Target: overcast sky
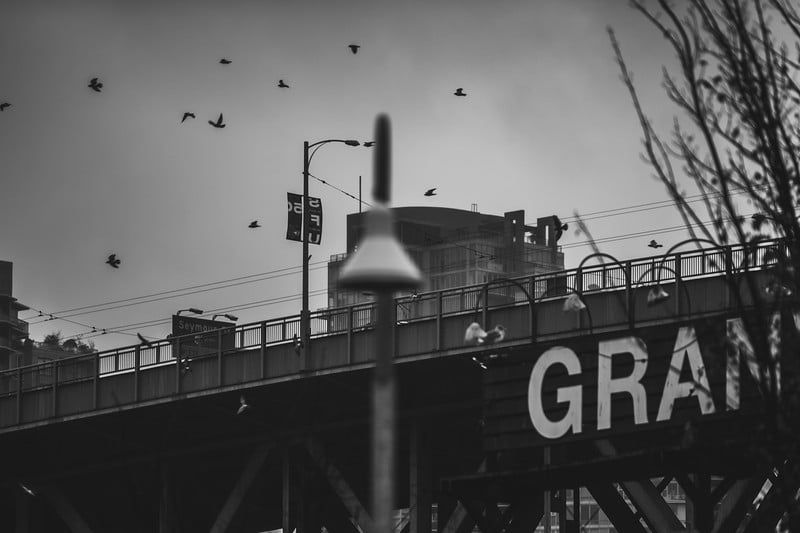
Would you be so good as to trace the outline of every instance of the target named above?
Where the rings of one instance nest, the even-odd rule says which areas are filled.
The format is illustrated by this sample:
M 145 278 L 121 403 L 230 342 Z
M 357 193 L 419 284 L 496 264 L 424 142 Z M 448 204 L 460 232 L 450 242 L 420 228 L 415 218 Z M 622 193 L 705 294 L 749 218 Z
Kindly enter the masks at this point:
M 605 27 L 614 26 L 651 115 L 668 126 L 672 116 L 659 85 L 661 67 L 672 59 L 661 37 L 622 0 L 405 1 L 98 1 L 4 1 L 0 27 L 0 101 L 12 104 L 0 114 L 0 259 L 14 262 L 14 296 L 34 309 L 71 319 L 44 321 L 27 311 L 34 340 L 59 329 L 65 336 L 84 334 L 102 348 L 134 344 L 136 331 L 154 339 L 168 334 L 170 323 L 135 325 L 169 318 L 176 310 L 189 307 L 234 312 L 242 323 L 299 313 L 301 244 L 286 240 L 286 192 L 302 193 L 303 142 L 343 137 L 370 141 L 377 113 L 390 114 L 393 134 L 393 206 L 446 206 L 498 215 L 523 208 L 528 222 L 553 214 L 569 220 L 575 210 L 586 214 L 664 200 L 667 196 L 640 158 L 640 130 L 613 57 Z M 681 223 L 671 208 L 590 219 L 590 228 L 605 250 L 623 260 L 649 255 L 648 241 L 654 237 L 668 246 L 684 238 L 681 232 L 656 233 Z M 311 308 L 325 307 L 326 260 L 345 249 L 345 216 L 359 208 L 356 200 L 312 178 L 311 194 L 324 200 L 323 245 L 312 247 Z M 368 148 L 329 144 L 315 154 L 310 172 L 349 194 L 357 195 L 361 175 L 365 200 L 370 200 L 372 153 Z M 574 266 L 591 251 L 572 226 L 562 240 L 568 266 Z M 157 301 L 75 316 L 70 309 L 141 297 L 156 293 Z M 250 283 L 173 298 L 163 292 L 225 280 Z M 103 263 L 110 252 L 122 259 L 118 271 Z M 207 124 L 222 112 L 227 127 L 219 130 Z M 91 328 L 127 331 L 91 338 Z M 99 94 L 86 86 L 94 76 L 104 84 Z M 197 118 L 180 124 L 184 112 L 194 112 Z M 438 187 L 437 197 L 422 196 L 430 187 Z M 348 48 L 351 43 L 362 46 L 354 56 Z M 257 218 L 262 228 L 246 227 Z M 461 86 L 467 97 L 452 95 Z

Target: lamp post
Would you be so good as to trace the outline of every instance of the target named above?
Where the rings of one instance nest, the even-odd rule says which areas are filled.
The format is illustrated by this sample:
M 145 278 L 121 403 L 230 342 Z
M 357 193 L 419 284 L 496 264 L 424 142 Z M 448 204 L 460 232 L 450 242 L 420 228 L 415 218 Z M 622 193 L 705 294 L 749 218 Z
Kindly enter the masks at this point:
M 308 232 L 310 221 L 308 206 L 309 188 L 309 169 L 312 158 L 321 146 L 331 143 L 341 143 L 351 146 L 360 146 L 360 141 L 349 139 L 329 139 L 311 143 L 304 141 L 303 193 L 302 224 L 302 306 L 300 318 L 301 343 L 306 366 L 307 356 L 310 343 L 309 278 L 309 247 Z
M 387 115 L 383 114 L 376 118 L 376 151 L 374 157 L 374 181 L 373 196 L 375 204 L 367 213 L 366 232 L 356 252 L 350 257 L 342 268 L 339 279 L 339 285 L 346 288 L 371 290 L 377 293 L 378 320 L 376 330 L 377 340 L 373 388 L 372 459 L 372 476 L 373 516 L 376 533 L 389 533 L 393 530 L 392 517 L 394 498 L 395 395 L 393 362 L 394 346 L 393 338 L 394 318 L 393 291 L 418 288 L 422 282 L 421 273 L 394 236 L 392 214 L 387 206 L 390 196 L 390 123 Z

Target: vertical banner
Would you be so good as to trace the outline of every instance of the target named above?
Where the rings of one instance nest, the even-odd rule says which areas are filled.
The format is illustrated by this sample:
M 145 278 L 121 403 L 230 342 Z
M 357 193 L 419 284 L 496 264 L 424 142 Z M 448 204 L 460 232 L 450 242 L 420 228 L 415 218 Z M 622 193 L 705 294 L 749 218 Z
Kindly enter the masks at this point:
M 302 241 L 302 195 L 291 193 L 287 193 L 288 203 L 288 216 L 286 240 Z
M 295 193 L 287 193 L 288 216 L 286 240 L 302 241 L 303 205 L 302 200 L 303 196 Z M 321 199 L 313 197 L 308 197 L 306 208 L 308 209 L 309 227 L 307 228 L 308 240 L 310 244 L 320 244 L 322 232 L 322 208 Z
M 309 243 L 319 245 L 321 242 L 322 228 L 322 208 L 321 199 L 313 197 L 307 197 L 307 203 L 309 226 L 307 229 Z

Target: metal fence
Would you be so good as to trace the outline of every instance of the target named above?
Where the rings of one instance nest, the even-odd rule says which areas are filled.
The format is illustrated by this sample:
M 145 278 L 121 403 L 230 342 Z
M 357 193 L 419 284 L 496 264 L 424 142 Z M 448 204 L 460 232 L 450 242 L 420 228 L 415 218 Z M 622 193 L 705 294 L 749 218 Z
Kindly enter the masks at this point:
M 427 319 L 444 317 L 560 298 L 574 292 L 581 294 L 606 291 L 629 290 L 643 286 L 764 269 L 786 253 L 785 242 L 776 240 L 759 243 L 755 245 L 718 247 L 620 262 L 609 260 L 610 256 L 596 258 L 598 263 L 574 269 L 510 279 L 499 278 L 478 286 L 466 286 L 400 297 L 395 300 L 396 316 L 399 325 Z M 197 343 L 198 335 L 189 335 L 46 362 L 26 367 L 0 371 L 0 399 L 29 389 L 83 380 L 91 380 L 106 375 L 133 372 L 149 367 L 174 363 L 194 344 L 192 355 L 200 348 L 205 349 L 201 356 L 295 342 L 300 335 L 300 316 L 294 315 L 203 333 L 204 343 Z M 318 310 L 311 313 L 312 338 L 337 335 L 347 335 L 373 327 L 377 316 L 374 302 L 345 307 Z M 223 343 L 223 336 L 233 333 L 233 345 Z

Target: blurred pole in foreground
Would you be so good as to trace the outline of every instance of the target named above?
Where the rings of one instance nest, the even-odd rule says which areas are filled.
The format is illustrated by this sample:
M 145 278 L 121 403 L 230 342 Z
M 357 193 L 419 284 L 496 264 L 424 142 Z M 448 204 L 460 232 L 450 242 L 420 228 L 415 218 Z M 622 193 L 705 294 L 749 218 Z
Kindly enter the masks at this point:
M 395 445 L 395 391 L 393 366 L 395 313 L 393 294 L 396 290 L 418 288 L 423 281 L 420 272 L 394 235 L 392 214 L 388 207 L 390 195 L 391 143 L 390 121 L 387 115 L 381 113 L 376 120 L 373 197 L 375 204 L 366 215 L 365 232 L 357 249 L 342 268 L 339 280 L 340 287 L 377 292 L 377 335 L 373 389 L 372 458 L 372 516 L 377 533 L 391 533 L 393 529 Z

